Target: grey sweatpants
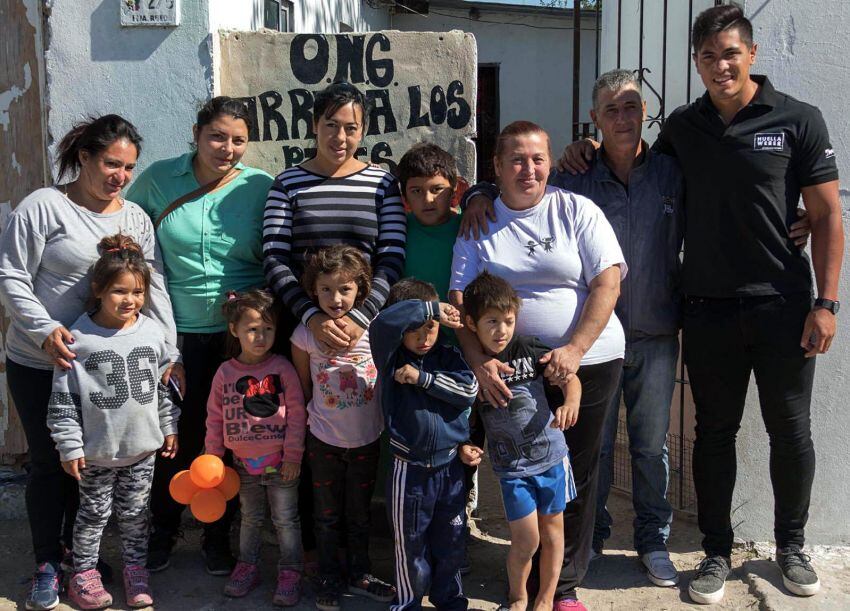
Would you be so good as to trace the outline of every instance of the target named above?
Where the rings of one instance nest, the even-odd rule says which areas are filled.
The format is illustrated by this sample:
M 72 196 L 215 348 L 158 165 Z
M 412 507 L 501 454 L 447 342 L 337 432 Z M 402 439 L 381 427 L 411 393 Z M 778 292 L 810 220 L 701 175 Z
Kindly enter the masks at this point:
M 75 572 L 82 572 L 95 568 L 98 559 L 101 536 L 114 507 L 117 515 L 123 550 L 124 566 L 144 566 L 147 558 L 149 527 L 149 502 L 154 470 L 155 452 L 131 466 L 113 468 L 94 466 L 89 466 L 81 471 L 82 478 L 79 484 L 80 504 L 75 523 L 73 541 L 74 566 Z

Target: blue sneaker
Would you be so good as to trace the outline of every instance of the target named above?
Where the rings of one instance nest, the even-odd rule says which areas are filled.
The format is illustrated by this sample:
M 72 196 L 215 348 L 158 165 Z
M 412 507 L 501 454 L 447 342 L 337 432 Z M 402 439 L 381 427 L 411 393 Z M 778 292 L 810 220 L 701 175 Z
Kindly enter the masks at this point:
M 54 563 L 46 562 L 37 566 L 37 569 L 33 576 L 31 590 L 25 604 L 26 609 L 34 611 L 41 611 L 55 608 L 59 603 L 60 584 L 62 584 L 63 574 L 58 564 Z

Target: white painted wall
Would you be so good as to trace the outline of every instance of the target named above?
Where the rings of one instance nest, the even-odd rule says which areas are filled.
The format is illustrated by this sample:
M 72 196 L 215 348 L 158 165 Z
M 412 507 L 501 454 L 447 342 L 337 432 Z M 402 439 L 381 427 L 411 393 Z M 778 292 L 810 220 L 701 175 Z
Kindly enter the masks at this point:
M 208 46 L 209 20 L 206 0 L 183 0 L 180 25 L 176 28 L 146 27 L 122 28 L 119 24 L 118 3 L 107 0 L 55 0 L 49 9 L 46 60 L 49 146 L 52 154 L 56 144 L 74 123 L 90 115 L 117 113 L 133 122 L 145 138 L 139 170 L 155 160 L 176 155 L 186 150 L 191 139 L 191 129 L 198 106 L 208 98 L 212 89 L 212 65 Z
M 297 0 L 293 3 L 294 13 L 294 31 L 298 33 L 339 33 L 343 23 L 357 32 L 387 29 L 390 23 L 389 11 L 385 9 L 373 9 L 361 0 Z M 264 12 L 264 0 L 209 0 L 210 32 L 216 32 L 220 29 L 252 31 L 263 28 Z
M 846 304 L 850 301 L 850 239 L 848 219 L 850 208 L 850 125 L 847 121 L 847 102 L 845 93 L 850 87 L 850 41 L 846 36 L 850 23 L 846 0 L 820 0 L 803 3 L 793 0 L 750 0 L 743 5 L 754 26 L 754 38 L 760 45 L 754 72 L 767 74 L 776 88 L 820 108 L 827 123 L 842 179 L 841 199 L 845 228 L 845 254 L 840 293 Z M 811 412 L 813 435 L 818 461 L 806 539 L 812 543 L 850 545 L 850 477 L 847 470 L 850 459 L 850 410 L 846 399 L 850 396 L 850 379 L 846 365 L 850 362 L 850 327 L 847 314 L 843 311 L 838 314 L 838 334 L 828 355 L 819 357 Z M 762 425 L 754 385 L 750 390 L 744 422 L 739 437 L 739 474 L 734 505 L 742 507 L 733 515 L 733 522 L 742 522 L 736 533 L 748 540 L 772 541 L 772 497 L 768 473 L 768 439 Z
M 543 126 L 551 137 L 553 151 L 559 151 L 571 141 L 572 123 L 573 43 L 571 13 L 569 17 L 523 15 L 515 12 L 506 13 L 496 5 L 491 9 L 480 9 L 480 20 L 469 19 L 466 11 L 433 6 L 427 17 L 409 14 L 398 14 L 393 17 L 392 28 L 408 31 L 444 31 L 459 29 L 474 34 L 477 41 L 479 64 L 499 63 L 500 111 L 500 128 L 518 119 L 531 120 Z M 580 121 L 589 121 L 590 94 L 595 76 L 595 19 L 587 15 L 583 24 L 582 47 L 582 91 L 587 93 L 580 112 Z M 503 22 L 525 23 L 536 28 L 507 24 Z M 498 21 L 503 23 L 493 24 L 483 21 Z M 452 16 L 439 15 L 435 11 Z

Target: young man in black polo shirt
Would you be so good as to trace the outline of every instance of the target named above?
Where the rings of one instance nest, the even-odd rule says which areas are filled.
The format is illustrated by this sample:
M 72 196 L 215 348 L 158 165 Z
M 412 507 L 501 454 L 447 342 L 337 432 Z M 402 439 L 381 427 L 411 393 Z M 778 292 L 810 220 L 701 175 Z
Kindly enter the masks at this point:
M 736 473 L 735 439 L 741 420 L 751 372 L 755 374 L 763 418 L 770 438 L 770 473 L 774 491 L 777 558 L 787 589 L 804 597 L 818 592 L 819 580 L 802 550 L 815 466 L 810 423 L 810 403 L 816 355 L 827 351 L 835 333 L 839 274 L 844 244 L 835 158 L 820 110 L 775 90 L 766 77 L 749 74 L 758 48 L 752 41 L 752 26 L 738 6 L 726 4 L 700 13 L 693 25 L 694 62 L 708 92 L 699 100 L 674 112 L 666 122 L 656 144 L 659 151 L 678 157 L 686 182 L 686 219 L 683 284 L 686 297 L 683 332 L 684 355 L 696 406 L 694 473 L 700 526 L 706 555 L 688 589 L 693 602 L 708 604 L 722 600 L 733 540 L 730 512 Z M 796 217 L 796 207 L 801 194 L 811 222 L 812 260 L 819 293 L 813 303 L 809 257 L 795 246 L 786 229 Z

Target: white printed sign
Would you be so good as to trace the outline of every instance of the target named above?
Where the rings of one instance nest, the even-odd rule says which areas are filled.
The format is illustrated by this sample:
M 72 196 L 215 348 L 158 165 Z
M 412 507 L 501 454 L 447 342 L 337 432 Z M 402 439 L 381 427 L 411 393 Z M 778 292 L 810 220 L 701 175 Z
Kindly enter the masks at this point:
M 122 26 L 153 26 L 158 27 L 179 25 L 179 17 L 180 13 L 179 0 L 119 0 L 120 6 L 120 21 Z

